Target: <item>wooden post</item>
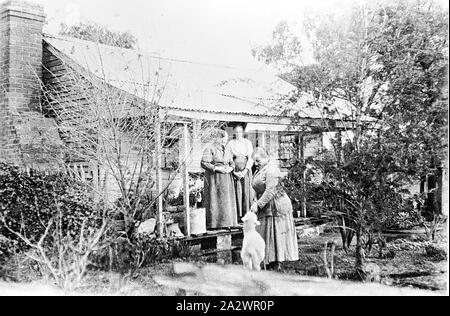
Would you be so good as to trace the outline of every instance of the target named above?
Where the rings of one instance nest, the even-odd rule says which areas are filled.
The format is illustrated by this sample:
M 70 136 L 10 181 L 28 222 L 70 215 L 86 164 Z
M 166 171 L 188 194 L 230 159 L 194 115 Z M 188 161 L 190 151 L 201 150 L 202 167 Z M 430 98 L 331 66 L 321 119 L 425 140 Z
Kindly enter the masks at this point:
M 448 183 L 449 185 L 448 176 L 448 157 L 444 163 L 444 164 L 442 172 L 442 183 L 441 196 L 442 214 L 448 216 L 449 214 L 449 201 L 448 194 L 449 188 Z M 444 225 L 447 233 L 448 226 L 449 225 Z M 444 236 L 448 236 L 447 234 Z
M 158 108 L 155 121 L 156 145 L 155 143 L 156 166 L 156 178 L 157 200 L 157 215 L 158 231 L 159 237 L 164 237 L 164 222 L 163 217 L 162 182 L 162 174 L 161 176 L 162 158 L 161 156 L 162 152 L 161 125 L 160 110 Z
M 89 165 L 89 169 L 92 173 L 92 182 L 93 190 L 92 195 L 95 201 L 98 202 L 100 199 L 100 188 L 99 171 L 98 162 L 93 162 L 91 161 Z
M 337 146 L 336 158 L 339 166 L 342 160 L 342 134 L 341 130 L 338 130 L 337 133 Z
M 104 166 L 100 166 L 99 169 L 99 187 L 101 195 L 100 196 L 104 201 L 108 201 L 108 197 L 107 193 L 108 189 L 107 184 L 107 174 L 106 169 Z
M 267 154 L 268 154 L 270 159 L 274 158 L 273 157 L 273 154 L 272 131 L 268 131 L 266 135 L 266 148 Z
M 192 131 L 192 135 L 191 133 L 190 139 L 192 139 L 192 143 L 189 145 L 191 153 L 190 158 L 190 165 L 191 169 L 193 167 L 195 171 L 200 170 L 201 170 L 201 165 L 200 167 L 202 155 L 202 143 L 201 136 L 202 130 L 201 132 L 202 124 L 201 126 L 202 121 L 197 119 L 193 120 Z
M 304 153 L 305 147 L 305 143 L 304 134 L 301 134 L 299 138 L 300 148 L 300 158 L 303 164 L 305 161 Z M 306 208 L 306 198 L 304 194 L 303 193 L 301 204 L 301 216 L 306 218 L 307 217 Z M 306 171 L 304 171 L 303 170 L 301 183 L 303 191 L 304 192 L 306 188 L 306 184 L 305 180 L 306 176 Z
M 183 173 L 183 180 L 184 196 L 183 201 L 184 199 L 185 215 L 185 235 L 189 237 L 191 232 L 190 225 L 190 219 L 189 196 L 189 183 L 188 166 L 189 160 L 188 162 L 189 152 L 189 140 L 188 127 L 187 123 L 183 123 L 183 150 L 184 154 Z
M 442 191 L 443 183 L 443 168 L 444 167 L 440 166 L 437 168 L 436 175 L 437 184 L 436 195 L 436 205 L 438 214 L 442 214 L 442 195 L 443 189 Z
M 218 235 L 217 238 L 216 242 L 217 256 L 217 261 L 222 261 L 223 264 L 231 264 L 232 262 L 232 239 L 231 234 L 228 234 L 224 235 Z
M 92 173 L 92 182 L 95 189 L 97 191 L 99 187 L 98 170 L 98 163 L 95 163 L 91 162 L 90 165 L 90 169 Z
M 268 149 L 267 146 L 266 135 L 266 131 L 262 131 L 261 134 L 261 145 L 258 146 L 261 147 L 267 150 Z

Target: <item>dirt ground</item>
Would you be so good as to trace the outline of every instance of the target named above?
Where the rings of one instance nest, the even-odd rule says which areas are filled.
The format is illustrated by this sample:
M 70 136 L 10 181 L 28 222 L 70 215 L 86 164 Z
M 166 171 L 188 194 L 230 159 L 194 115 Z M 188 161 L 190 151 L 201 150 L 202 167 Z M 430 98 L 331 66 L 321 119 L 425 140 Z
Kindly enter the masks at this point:
M 387 285 L 417 288 L 446 293 L 448 280 L 448 265 L 447 260 L 426 255 L 425 247 L 429 244 L 424 235 L 419 234 L 407 237 L 397 238 L 388 242 L 384 253 L 388 252 L 392 257 L 379 258 L 378 247 L 374 247 L 366 259 L 368 265 L 377 267 L 380 282 Z M 339 234 L 333 233 L 327 233 L 320 236 L 301 239 L 299 243 L 300 260 L 297 262 L 285 263 L 282 267 L 284 273 L 299 273 L 304 275 L 321 276 L 326 276 L 323 259 L 324 242 L 333 240 L 337 243 L 334 260 L 335 277 L 339 279 L 351 279 L 354 263 L 354 244 L 347 254 L 342 248 Z M 441 247 L 447 248 L 447 239 L 440 235 L 435 243 Z M 331 253 L 328 249 L 328 261 Z
M 410 237 L 396 238 L 388 242 L 386 250 L 392 255 L 387 258 L 378 258 L 378 252 L 376 248 L 367 257 L 367 263 L 377 268 L 375 273 L 380 277 L 377 281 L 387 285 L 425 289 L 437 294 L 446 294 L 448 278 L 447 260 L 427 255 L 425 248 L 428 243 L 422 235 L 415 235 Z M 0 281 L 0 295 L 110 295 L 133 296 L 143 295 L 148 296 L 174 295 L 178 294 L 175 290 L 164 287 L 154 281 L 153 276 L 170 273 L 172 266 L 172 262 L 164 262 L 143 268 L 133 274 L 121 274 L 112 272 L 90 271 L 86 277 L 82 286 L 75 290 L 67 292 L 59 289 L 52 285 L 39 280 L 23 283 Z M 334 261 L 335 277 L 339 279 L 349 279 L 352 274 L 354 262 L 352 247 L 348 254 L 342 250 L 339 234 L 328 232 L 314 237 L 304 237 L 299 239 L 299 261 L 283 263 L 280 273 L 308 275 L 325 277 L 326 273 L 323 262 L 323 250 L 325 241 L 333 240 L 337 243 Z M 447 239 L 439 235 L 437 244 L 443 247 L 447 247 Z M 201 258 L 201 262 L 211 261 L 210 258 Z M 195 295 L 195 293 L 184 293 L 188 295 Z

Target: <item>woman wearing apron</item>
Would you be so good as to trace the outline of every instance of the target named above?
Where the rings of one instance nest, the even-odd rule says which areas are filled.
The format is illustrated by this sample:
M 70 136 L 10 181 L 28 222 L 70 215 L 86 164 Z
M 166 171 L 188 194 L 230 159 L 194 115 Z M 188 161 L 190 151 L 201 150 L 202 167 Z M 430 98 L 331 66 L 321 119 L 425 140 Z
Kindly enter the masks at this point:
M 253 191 L 251 187 L 252 171 L 253 161 L 252 157 L 253 151 L 253 145 L 249 140 L 243 137 L 244 131 L 243 127 L 241 125 L 237 125 L 234 129 L 235 139 L 230 140 L 227 145 L 233 157 L 234 166 L 235 168 L 233 172 L 236 195 L 237 215 L 239 220 L 244 216 L 246 212 L 250 210 L 250 207 L 253 196 Z
M 219 130 L 212 144 L 206 147 L 203 153 L 201 161 L 201 167 L 205 170 L 204 185 L 204 202 L 206 210 L 206 225 L 208 229 L 228 228 L 237 226 L 236 204 L 235 193 L 233 178 L 231 174 L 234 169 L 234 163 L 229 149 L 225 147 L 228 140 L 228 134 L 224 130 Z
M 253 177 L 252 185 L 256 193 L 257 200 L 251 205 L 251 211 L 256 213 L 261 224 L 256 229 L 261 235 L 265 241 L 266 245 L 265 254 L 265 261 L 269 269 L 279 269 L 281 261 L 295 261 L 299 259 L 298 254 L 298 246 L 291 201 L 286 193 L 280 183 L 281 177 L 281 173 L 279 168 L 275 163 L 270 161 L 265 150 L 261 148 L 256 148 L 253 157 L 256 166 L 258 170 Z

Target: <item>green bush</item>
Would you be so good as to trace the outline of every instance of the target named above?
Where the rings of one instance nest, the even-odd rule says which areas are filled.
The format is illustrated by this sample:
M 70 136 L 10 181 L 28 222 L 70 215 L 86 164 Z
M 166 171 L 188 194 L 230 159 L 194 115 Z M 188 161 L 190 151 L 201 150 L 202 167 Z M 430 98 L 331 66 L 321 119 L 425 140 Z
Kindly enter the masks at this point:
M 0 234 L 9 240 L 16 241 L 18 250 L 24 250 L 28 248 L 24 241 L 10 230 L 18 232 L 34 243 L 38 242 L 40 238 L 44 233 L 50 219 L 60 210 L 63 230 L 64 234 L 75 238 L 79 232 L 84 220 L 94 221 L 94 202 L 87 187 L 83 184 L 62 173 L 48 174 L 33 170 L 27 173 L 16 166 L 0 162 Z M 50 238 L 45 242 L 52 242 Z

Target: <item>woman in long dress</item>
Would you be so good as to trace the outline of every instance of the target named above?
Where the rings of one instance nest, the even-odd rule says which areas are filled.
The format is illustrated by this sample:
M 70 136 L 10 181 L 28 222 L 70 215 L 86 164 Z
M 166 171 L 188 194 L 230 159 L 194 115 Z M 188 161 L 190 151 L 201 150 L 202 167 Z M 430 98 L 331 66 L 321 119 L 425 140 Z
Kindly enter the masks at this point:
M 252 185 L 256 193 L 257 200 L 251 205 L 251 211 L 257 213 L 258 219 L 262 225 L 257 226 L 257 230 L 266 242 L 265 257 L 265 263 L 269 264 L 268 268 L 279 269 L 279 263 L 285 261 L 294 261 L 298 260 L 298 247 L 294 221 L 292 204 L 290 199 L 280 184 L 281 174 L 279 167 L 274 163 L 269 161 L 268 156 L 265 150 L 261 148 L 257 148 L 253 155 L 255 165 L 258 169 L 253 178 Z
M 240 220 L 250 208 L 253 192 L 251 187 L 252 171 L 253 161 L 252 157 L 253 151 L 253 145 L 249 140 L 243 137 L 244 130 L 242 126 L 238 125 L 234 129 L 235 139 L 230 140 L 227 146 L 230 150 L 233 158 L 235 168 L 233 172 L 234 182 L 236 193 L 237 215 Z
M 234 163 L 229 149 L 225 146 L 228 140 L 228 134 L 221 129 L 217 134 L 213 143 L 204 150 L 201 161 L 202 168 L 205 169 L 204 188 L 204 203 L 206 210 L 206 224 L 208 229 L 228 228 L 237 226 L 236 203 L 234 186 L 231 172 L 234 170 Z

